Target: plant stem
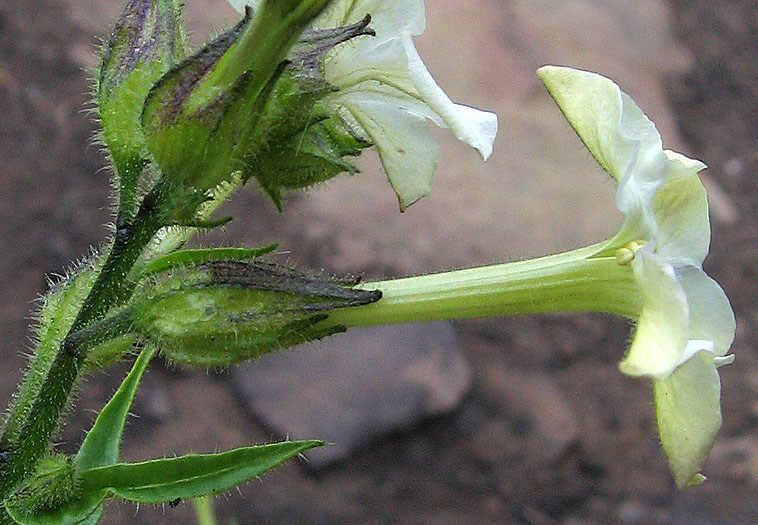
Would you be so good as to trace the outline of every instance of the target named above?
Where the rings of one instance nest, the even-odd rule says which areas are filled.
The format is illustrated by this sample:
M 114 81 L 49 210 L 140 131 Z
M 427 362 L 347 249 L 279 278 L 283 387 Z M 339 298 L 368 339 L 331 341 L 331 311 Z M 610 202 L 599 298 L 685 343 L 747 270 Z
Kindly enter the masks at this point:
M 160 183 L 145 198 L 133 223 L 117 231 L 109 254 L 83 305 L 62 344 L 44 380 L 40 384 L 38 392 L 30 391 L 26 395 L 34 395 L 34 401 L 26 415 L 17 413 L 13 408 L 8 417 L 9 423 L 0 438 L 0 501 L 4 500 L 36 467 L 37 463 L 47 451 L 53 434 L 76 383 L 81 366 L 85 360 L 89 343 L 77 335 L 89 325 L 103 316 L 112 307 L 124 301 L 132 292 L 135 284 L 126 277 L 142 251 L 162 225 L 158 203 L 163 196 Z M 9 439 L 8 428 L 19 428 L 17 439 Z
M 210 496 L 204 496 L 193 499 L 197 521 L 199 525 L 216 525 L 217 521 L 215 515 L 212 502 Z
M 113 247 L 89 295 L 72 326 L 70 333 L 78 331 L 94 320 L 103 316 L 112 306 L 125 300 L 133 291 L 134 283 L 127 279 L 129 272 L 143 250 L 162 226 L 158 203 L 161 198 L 161 190 L 159 186 L 146 196 L 134 221 L 131 226 L 119 229 L 116 233 Z
M 641 299 L 629 267 L 619 265 L 615 257 L 592 257 L 601 245 L 595 245 L 570 252 L 523 261 L 385 281 L 360 283 L 361 288 L 382 290 L 382 299 L 370 305 L 342 309 L 331 312 L 327 323 L 350 327 L 354 326 L 468 318 L 496 315 L 569 311 L 602 311 L 632 317 L 638 316 L 641 306 Z

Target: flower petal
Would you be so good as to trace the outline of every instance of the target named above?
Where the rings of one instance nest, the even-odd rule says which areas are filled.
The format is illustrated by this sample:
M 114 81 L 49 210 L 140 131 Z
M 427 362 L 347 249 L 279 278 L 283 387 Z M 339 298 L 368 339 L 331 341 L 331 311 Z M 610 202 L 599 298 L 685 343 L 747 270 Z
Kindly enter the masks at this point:
M 686 295 L 689 308 L 689 339 L 707 340 L 713 342 L 715 356 L 722 357 L 727 353 L 734 339 L 736 326 L 735 317 L 728 298 L 718 283 L 711 278 L 699 268 L 689 266 L 676 269 L 678 280 Z
M 569 122 L 595 158 L 606 171 L 618 181 L 617 205 L 627 218 L 622 237 L 640 236 L 647 239 L 653 238 L 655 231 L 655 221 L 652 215 L 652 203 L 656 193 L 667 179 L 666 158 L 659 133 L 653 124 L 628 95 L 622 92 L 616 84 L 601 75 L 565 67 L 545 66 L 538 70 L 538 74 Z
M 672 178 L 683 178 L 695 175 L 708 167 L 701 161 L 687 157 L 677 152 L 670 150 L 663 150 L 669 161 L 669 176 Z
M 471 107 L 453 103 L 435 81 L 423 63 L 410 36 L 405 35 L 402 40 L 407 56 L 409 75 L 416 89 L 425 103 L 440 116 L 445 123 L 453 132 L 457 138 L 478 150 L 484 161 L 488 158 L 492 152 L 494 140 L 498 129 L 497 117 L 494 113 L 482 111 Z
M 700 352 L 684 363 L 665 379 L 654 381 L 654 396 L 659 434 L 677 485 L 682 488 L 700 483 L 704 478 L 699 472 L 712 446 L 721 424 L 720 395 L 720 380 L 712 354 L 708 352 Z
M 404 47 L 398 39 L 390 40 L 381 43 L 369 36 L 365 36 L 344 43 L 330 52 L 326 58 L 324 69 L 326 81 L 344 91 L 358 86 L 362 83 L 372 81 L 379 83 L 388 88 L 393 88 L 401 91 L 416 99 L 421 98 L 408 74 L 408 61 Z
M 620 364 L 620 368 L 623 373 L 633 376 L 647 376 L 661 379 L 667 377 L 681 362 L 688 343 L 689 314 L 686 294 L 679 284 L 673 267 L 649 251 L 651 247 L 647 245 L 637 251 L 632 266 L 643 297 L 643 306 L 628 354 Z
M 690 265 L 700 267 L 709 250 L 710 240 L 710 228 L 706 190 L 696 174 L 685 178 L 679 177 L 671 179 L 655 196 L 654 211 L 657 225 L 656 246 L 656 253 L 676 267 Z
M 649 150 L 662 151 L 661 139 L 654 125 L 628 96 L 624 95 L 616 84 L 609 79 L 597 74 L 566 67 L 544 66 L 537 70 L 539 76 L 571 125 L 596 159 L 606 171 L 618 181 L 632 168 L 641 154 Z
M 358 91 L 340 97 L 341 104 L 358 123 L 372 141 L 379 155 L 390 182 L 398 197 L 401 211 L 424 196 L 429 193 L 432 176 L 436 167 L 439 149 L 429 130 L 426 118 L 414 111 L 412 106 L 402 105 L 402 99 L 376 93 L 370 94 Z
M 380 42 L 370 37 L 366 37 L 345 43 L 328 55 L 325 67 L 325 73 L 327 81 L 343 90 L 350 89 L 372 90 L 390 92 L 395 88 L 425 104 L 431 109 L 425 114 L 438 125 L 450 128 L 458 139 L 477 149 L 485 161 L 490 156 L 497 131 L 497 117 L 494 113 L 481 111 L 468 106 L 455 104 L 436 83 L 424 65 L 409 35 L 405 35 L 392 40 Z M 376 83 L 382 85 L 378 89 Z

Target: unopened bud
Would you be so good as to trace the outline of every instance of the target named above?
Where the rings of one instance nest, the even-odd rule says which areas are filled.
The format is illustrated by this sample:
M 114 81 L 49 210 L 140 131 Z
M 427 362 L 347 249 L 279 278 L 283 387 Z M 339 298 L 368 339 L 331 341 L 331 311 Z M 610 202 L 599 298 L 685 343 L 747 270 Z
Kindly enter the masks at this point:
M 271 351 L 327 336 L 344 330 L 344 326 L 324 324 L 331 311 L 340 308 L 363 305 L 378 301 L 382 292 L 356 289 L 330 279 L 310 276 L 287 267 L 257 261 L 213 261 L 189 267 L 175 268 L 149 277 L 137 291 L 133 304 L 136 313 L 134 328 L 139 335 L 155 343 L 169 359 L 193 365 L 218 366 L 253 358 Z
M 146 101 L 142 115 L 142 124 L 148 147 L 167 181 L 176 186 L 190 188 L 202 192 L 213 189 L 243 167 L 240 162 L 244 152 L 259 151 L 267 139 L 259 119 L 283 70 L 287 54 L 308 23 L 320 12 L 329 0 L 266 0 L 253 12 L 248 8 L 244 19 L 231 30 L 223 34 L 162 78 L 151 91 Z
M 12 496 L 7 504 L 10 510 L 18 517 L 22 516 L 30 517 L 43 512 L 56 509 L 78 496 L 79 490 L 75 466 L 71 457 L 60 454 L 54 454 L 45 458 L 40 462 L 36 472 L 24 486 Z M 31 519 L 23 523 L 38 523 L 45 522 Z
M 150 89 L 171 67 L 184 58 L 187 46 L 180 18 L 180 2 L 176 0 L 130 0 L 102 50 L 102 60 L 96 80 L 95 96 L 103 132 L 103 139 L 111 154 L 119 179 L 122 207 L 133 208 L 139 177 L 147 161 L 147 153 L 140 120 L 143 104 Z

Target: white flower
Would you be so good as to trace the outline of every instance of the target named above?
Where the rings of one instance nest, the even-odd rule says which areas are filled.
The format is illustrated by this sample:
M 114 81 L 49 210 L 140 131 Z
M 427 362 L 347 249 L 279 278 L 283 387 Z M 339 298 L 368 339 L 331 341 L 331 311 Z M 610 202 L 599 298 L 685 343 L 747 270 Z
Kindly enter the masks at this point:
M 457 138 L 477 149 L 485 161 L 491 153 L 497 129 L 497 115 L 452 102 L 431 76 L 415 49 L 412 37 L 421 34 L 425 27 L 425 12 L 423 0 L 335 0 L 313 23 L 316 28 L 341 27 L 360 21 L 367 14 L 371 15 L 371 27 L 377 35 L 359 37 L 338 46 L 329 52 L 325 58 L 324 70 L 326 81 L 340 89 L 329 98 L 329 103 L 357 133 L 372 142 L 379 155 L 390 182 L 397 195 L 402 210 L 428 193 L 438 157 L 438 147 L 428 128 L 427 120 L 451 129 Z M 229 0 L 236 9 L 243 10 L 245 4 L 255 5 L 258 0 Z
M 734 337 L 735 318 L 728 300 L 720 286 L 702 271 L 702 264 L 708 252 L 710 241 L 707 195 L 697 173 L 705 168 L 704 164 L 663 148 L 658 130 L 632 100 L 608 79 L 596 74 L 562 67 L 546 66 L 539 70 L 540 77 L 572 126 L 601 166 L 619 183 L 615 201 L 626 217 L 621 230 L 606 246 L 600 254 L 616 253 L 620 263 L 630 265 L 644 302 L 628 354 L 619 366 L 626 375 L 653 377 L 659 432 L 677 482 L 681 487 L 702 480 L 698 472 L 712 444 L 721 422 L 719 402 L 720 384 L 716 368 L 730 360 L 726 355 Z

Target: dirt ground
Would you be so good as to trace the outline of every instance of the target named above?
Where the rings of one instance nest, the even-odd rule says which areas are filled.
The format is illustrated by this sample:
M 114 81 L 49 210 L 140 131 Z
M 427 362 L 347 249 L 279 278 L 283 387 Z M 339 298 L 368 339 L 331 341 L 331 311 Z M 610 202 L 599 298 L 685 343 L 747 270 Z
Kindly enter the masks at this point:
M 758 311 L 753 303 L 758 292 L 758 177 L 758 9 L 754 1 L 670 0 L 677 37 L 696 59 L 684 74 L 668 77 L 666 90 L 690 154 L 708 161 L 711 176 L 735 205 L 733 221 L 714 222 L 712 250 L 705 269 L 720 282 L 731 299 L 737 317 L 736 364 L 722 369 L 724 426 L 706 471 L 708 483 L 681 493 L 673 485 L 657 441 L 649 385 L 619 375 L 617 364 L 628 337 L 627 323 L 609 316 L 568 315 L 462 322 L 456 325 L 476 377 L 473 389 L 455 413 L 382 440 L 345 463 L 315 475 L 292 463 L 214 502 L 221 522 L 322 523 L 458 523 L 466 521 L 530 523 L 755 523 L 758 512 L 758 360 L 754 351 L 758 333 Z M 0 246 L 0 297 L 1 355 L 0 400 L 9 400 L 23 364 L 30 301 L 46 287 L 44 276 L 63 270 L 69 261 L 105 239 L 102 225 L 109 220 L 108 179 L 98 147 L 88 145 L 96 126 L 81 111 L 88 99 L 87 77 L 75 60 L 76 53 L 90 53 L 90 40 L 55 0 L 38 0 L 31 11 L 28 0 L 4 0 L 0 5 Z M 251 421 L 227 384 L 226 374 L 170 369 L 156 364 L 147 376 L 125 437 L 124 455 L 130 459 L 227 448 L 271 439 L 270 432 Z M 551 447 L 561 430 L 538 424 L 522 406 L 555 385 L 572 408 L 577 438 L 566 448 Z M 59 441 L 71 451 L 126 368 L 121 365 L 89 381 L 81 393 L 78 409 Z M 192 518 L 192 506 L 140 508 L 111 502 L 104 523 L 186 523 Z M 245 196 L 257 222 L 265 221 L 272 208 L 251 190 Z

